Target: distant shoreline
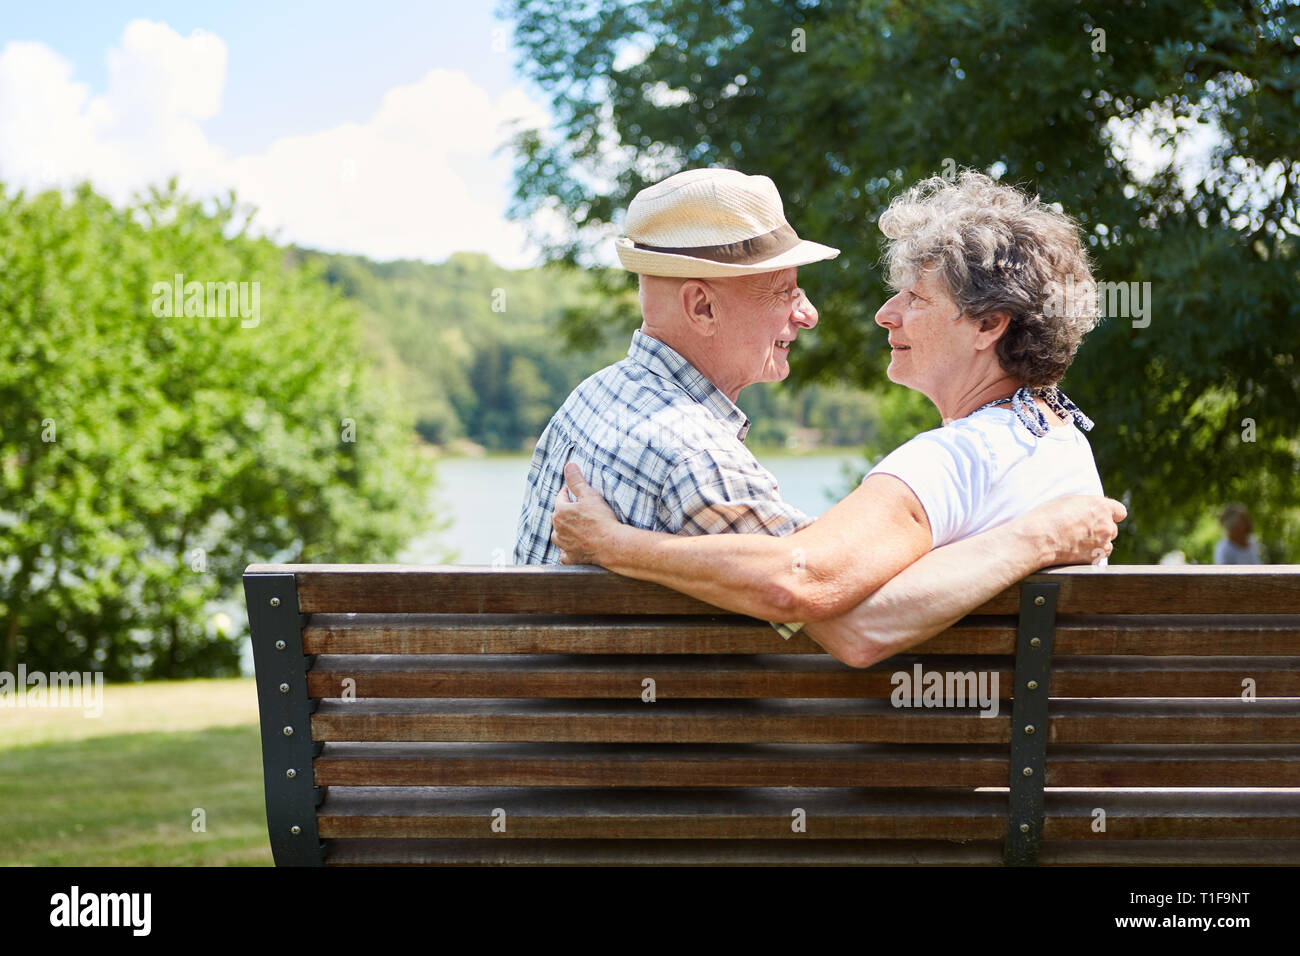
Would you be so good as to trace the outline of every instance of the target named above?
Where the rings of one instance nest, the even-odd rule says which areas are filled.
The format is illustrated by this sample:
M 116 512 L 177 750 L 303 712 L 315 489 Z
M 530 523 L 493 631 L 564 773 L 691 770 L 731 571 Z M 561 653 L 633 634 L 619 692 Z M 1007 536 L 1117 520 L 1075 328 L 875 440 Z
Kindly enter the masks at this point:
M 531 457 L 532 450 L 490 450 L 477 445 L 471 448 L 422 444 L 419 449 L 422 454 L 435 461 L 466 460 L 477 459 L 486 460 Z M 809 458 L 862 454 L 861 445 L 819 446 L 793 449 L 778 445 L 770 446 L 748 446 L 751 452 L 759 459 L 766 457 Z

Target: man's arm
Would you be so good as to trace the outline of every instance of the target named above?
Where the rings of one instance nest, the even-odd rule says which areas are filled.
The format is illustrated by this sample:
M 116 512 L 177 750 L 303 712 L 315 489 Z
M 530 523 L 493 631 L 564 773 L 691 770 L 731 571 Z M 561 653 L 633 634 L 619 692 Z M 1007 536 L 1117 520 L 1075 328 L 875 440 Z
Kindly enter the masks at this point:
M 1033 572 L 1055 564 L 1083 562 L 1079 546 L 1088 542 L 1070 529 L 1070 511 L 1091 497 L 1069 496 L 1049 502 L 1027 514 L 984 533 L 935 549 L 913 563 L 844 615 L 804 626 L 805 632 L 837 659 L 854 667 L 866 667 L 914 646 L 950 627 L 968 613 Z M 1110 507 L 1110 519 L 1098 514 L 1092 533 L 1102 537 L 1110 533 L 1106 523 L 1122 521 L 1127 513 L 1120 503 L 1105 499 Z M 1090 561 L 1109 554 L 1112 548 L 1108 539 L 1105 545 L 1093 549 Z
M 930 548 L 931 540 L 925 512 L 906 485 L 891 475 L 872 476 L 818 520 L 780 538 L 770 533 L 702 533 L 673 535 L 621 525 L 576 466 L 566 466 L 567 491 L 562 488 L 555 502 L 553 541 L 565 551 L 564 563 L 597 563 L 624 575 L 663 584 L 728 610 L 772 620 L 822 620 L 847 611 Z M 718 481 L 697 481 L 683 498 L 684 527 L 700 532 L 761 530 L 742 500 L 731 494 L 720 496 Z

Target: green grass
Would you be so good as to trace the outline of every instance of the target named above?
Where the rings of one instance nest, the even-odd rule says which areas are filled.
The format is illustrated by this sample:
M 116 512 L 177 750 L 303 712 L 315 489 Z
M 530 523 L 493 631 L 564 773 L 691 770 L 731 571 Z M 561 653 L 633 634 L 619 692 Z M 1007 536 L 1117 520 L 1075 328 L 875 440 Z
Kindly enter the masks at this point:
M 105 687 L 103 716 L 96 719 L 70 709 L 0 711 L 0 865 L 79 866 L 229 865 L 270 865 L 272 861 L 267 838 L 255 693 L 250 680 L 201 681 Z M 205 811 L 205 832 L 193 830 L 195 808 Z

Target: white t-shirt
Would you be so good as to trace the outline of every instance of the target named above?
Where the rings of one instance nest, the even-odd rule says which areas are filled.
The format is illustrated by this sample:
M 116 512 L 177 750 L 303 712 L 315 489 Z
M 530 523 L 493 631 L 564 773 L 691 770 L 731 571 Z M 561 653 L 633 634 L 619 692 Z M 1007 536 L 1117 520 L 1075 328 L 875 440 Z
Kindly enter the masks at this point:
M 1220 540 L 1216 546 L 1214 556 L 1214 564 L 1218 565 L 1229 564 L 1262 564 L 1256 540 L 1253 536 L 1248 539 L 1247 547 L 1240 546 L 1226 537 Z
M 908 485 L 925 509 L 931 528 L 934 548 L 981 533 L 1021 515 L 1054 498 L 1069 494 L 1102 495 L 1102 486 L 1089 443 L 1083 433 L 1070 422 L 1052 428 L 1041 438 L 1032 435 L 1009 408 L 990 407 L 915 437 L 882 459 L 868 474 L 891 474 Z

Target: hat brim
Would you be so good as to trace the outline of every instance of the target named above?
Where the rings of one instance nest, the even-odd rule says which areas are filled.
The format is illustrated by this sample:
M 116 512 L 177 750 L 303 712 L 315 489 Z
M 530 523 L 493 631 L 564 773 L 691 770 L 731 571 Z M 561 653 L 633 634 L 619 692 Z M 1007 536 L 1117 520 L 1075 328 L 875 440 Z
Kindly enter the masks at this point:
M 841 250 L 803 239 L 794 247 L 774 257 L 758 262 L 742 264 L 733 264 L 675 254 L 655 252 L 637 248 L 631 239 L 622 236 L 616 240 L 617 253 L 623 268 L 635 273 L 656 276 L 683 278 L 708 278 L 752 275 L 776 271 L 836 258 Z

